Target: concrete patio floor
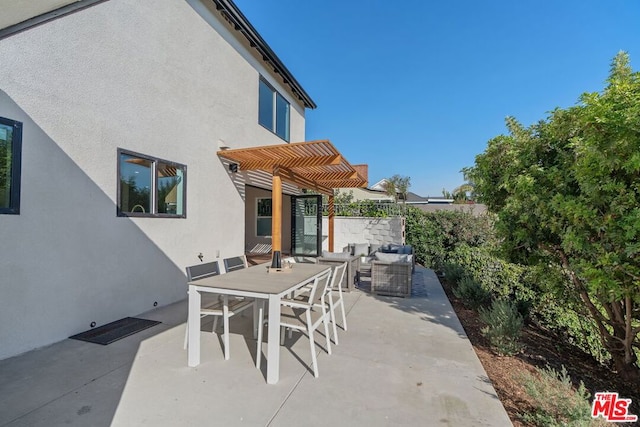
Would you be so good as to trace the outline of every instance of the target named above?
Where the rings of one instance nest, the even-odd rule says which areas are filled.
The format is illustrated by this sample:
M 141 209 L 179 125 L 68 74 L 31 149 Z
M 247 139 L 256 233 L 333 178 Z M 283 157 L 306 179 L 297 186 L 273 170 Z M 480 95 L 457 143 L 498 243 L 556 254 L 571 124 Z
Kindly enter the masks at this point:
M 224 361 L 220 340 L 210 332 L 211 324 L 203 324 L 201 365 L 189 369 L 183 344 L 187 307 L 186 300 L 142 314 L 138 317 L 159 320 L 161 324 L 106 346 L 68 340 L 0 362 L 0 426 L 52 426 L 67 425 L 90 426 L 327 426 L 511 426 L 509 419 L 433 271 L 416 266 L 416 295 L 406 299 L 374 296 L 360 290 L 346 294 L 348 331 L 339 330 L 339 344 L 330 356 L 318 345 L 319 378 L 314 378 L 310 366 L 309 344 L 306 336 L 296 333 L 281 348 L 280 381 L 275 386 L 266 383 L 264 358 L 261 371 L 255 368 L 256 341 L 251 338 L 251 314 L 231 318 L 231 360 Z M 317 335 L 317 343 L 324 343 L 323 336 Z

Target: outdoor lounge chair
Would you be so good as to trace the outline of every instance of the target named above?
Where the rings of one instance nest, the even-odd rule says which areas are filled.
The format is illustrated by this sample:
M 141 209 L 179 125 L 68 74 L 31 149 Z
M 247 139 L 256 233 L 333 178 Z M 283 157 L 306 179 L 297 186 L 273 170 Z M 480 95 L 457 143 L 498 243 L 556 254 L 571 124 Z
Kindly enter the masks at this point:
M 226 273 L 240 269 L 247 268 L 248 264 L 245 254 L 240 256 L 225 258 L 223 261 Z
M 286 327 L 290 331 L 294 329 L 305 332 L 309 338 L 314 376 L 318 377 L 318 370 L 314 337 L 315 330 L 323 323 L 328 355 L 331 354 L 331 348 L 328 324 L 331 320 L 331 312 L 327 308 L 327 292 L 331 275 L 329 270 L 313 280 L 310 290 L 294 299 L 282 298 L 281 303 L 281 314 L 278 324 L 270 324 L 270 327 L 281 327 L 281 345 L 284 344 L 284 332 Z M 259 326 L 258 333 L 256 365 L 259 369 L 261 356 L 262 330 Z M 263 308 L 259 309 L 260 317 L 259 325 L 263 324 Z M 278 321 L 270 318 L 269 322 Z
M 392 296 L 408 297 L 411 295 L 413 266 L 412 255 L 402 254 L 387 254 L 381 253 L 376 255 L 376 259 L 371 261 L 371 293 Z
M 254 305 L 255 300 L 229 298 L 226 296 L 212 294 L 203 294 L 202 299 L 200 313 L 200 318 L 208 316 L 215 316 L 212 330 L 212 334 L 216 332 L 218 318 L 223 317 L 223 331 L 224 353 L 225 360 L 229 360 L 229 318 Z M 217 261 L 195 265 L 186 267 L 187 282 L 195 281 L 220 274 L 218 263 Z M 185 334 L 184 347 L 186 350 L 188 342 L 188 331 L 190 326 L 187 322 L 187 326 Z M 228 298 L 227 308 L 224 305 L 224 301 Z
M 347 331 L 346 312 L 345 314 L 344 298 L 342 292 L 342 283 L 348 266 L 348 262 L 343 262 L 343 263 L 333 268 L 330 284 L 327 289 L 328 301 L 329 307 L 331 314 L 331 319 L 334 336 L 334 343 L 338 346 L 338 338 L 336 322 L 336 312 L 338 305 L 341 309 L 342 315 L 342 325 L 343 330 Z

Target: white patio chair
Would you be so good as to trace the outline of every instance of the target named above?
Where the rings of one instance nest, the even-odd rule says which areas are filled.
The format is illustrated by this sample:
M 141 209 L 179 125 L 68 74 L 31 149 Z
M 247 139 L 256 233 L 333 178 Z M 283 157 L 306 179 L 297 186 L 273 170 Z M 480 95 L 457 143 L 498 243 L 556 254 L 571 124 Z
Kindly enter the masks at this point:
M 338 305 L 341 308 L 343 324 L 342 328 L 346 331 L 347 327 L 346 317 L 342 287 L 343 279 L 349 262 L 344 262 L 344 263 L 333 268 L 330 285 L 327 289 L 328 300 L 334 337 L 334 343 L 338 346 L 338 338 L 336 322 L 336 311 Z
M 254 305 L 254 300 L 230 298 L 225 295 L 219 295 L 203 292 L 200 311 L 200 318 L 208 316 L 214 316 L 214 320 L 212 334 L 216 332 L 218 318 L 223 317 L 223 330 L 224 358 L 228 361 L 230 355 L 229 336 L 229 318 Z M 191 282 L 218 275 L 220 274 L 218 263 L 217 261 L 186 267 L 187 281 Z M 190 326 L 187 322 L 184 345 L 185 350 L 187 348 L 188 340 L 188 331 Z
M 301 295 L 295 299 L 281 299 L 281 313 L 279 325 L 270 324 L 270 327 L 281 327 L 281 345 L 284 344 L 284 333 L 286 327 L 290 331 L 294 329 L 301 331 L 306 332 L 309 338 L 314 376 L 318 378 L 318 368 L 315 348 L 314 333 L 321 323 L 324 325 L 324 332 L 326 340 L 327 353 L 331 355 L 331 345 L 328 324 L 331 318 L 331 314 L 327 307 L 326 299 L 331 273 L 329 271 L 313 279 L 311 288 L 309 292 Z M 256 366 L 260 368 L 262 333 L 262 328 L 258 328 L 258 342 L 256 362 Z M 264 311 L 260 310 L 260 317 Z M 271 319 L 268 321 L 272 322 L 275 320 Z

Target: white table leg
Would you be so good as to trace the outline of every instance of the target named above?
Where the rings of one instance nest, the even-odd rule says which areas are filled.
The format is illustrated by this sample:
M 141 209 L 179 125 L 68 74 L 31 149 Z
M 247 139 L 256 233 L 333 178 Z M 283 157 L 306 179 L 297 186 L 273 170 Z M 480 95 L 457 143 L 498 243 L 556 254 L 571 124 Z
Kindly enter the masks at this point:
M 263 303 L 257 299 L 254 301 L 253 308 L 253 339 L 257 339 L 258 336 L 257 331 L 258 333 L 259 313 L 259 304 Z
M 281 311 L 280 302 L 280 297 L 277 295 L 269 295 L 268 305 L 269 304 L 268 342 L 267 351 L 267 383 L 272 384 L 276 384 L 279 380 L 279 361 L 280 339 L 280 315 Z
M 191 286 L 189 291 L 188 306 L 188 366 L 193 367 L 199 365 L 200 361 L 200 318 L 201 296 L 199 292 L 195 290 L 195 286 Z
M 228 295 L 223 295 L 223 320 L 224 330 L 223 334 L 224 350 L 224 359 L 229 361 L 230 355 L 229 332 L 229 318 L 228 299 L 229 299 Z

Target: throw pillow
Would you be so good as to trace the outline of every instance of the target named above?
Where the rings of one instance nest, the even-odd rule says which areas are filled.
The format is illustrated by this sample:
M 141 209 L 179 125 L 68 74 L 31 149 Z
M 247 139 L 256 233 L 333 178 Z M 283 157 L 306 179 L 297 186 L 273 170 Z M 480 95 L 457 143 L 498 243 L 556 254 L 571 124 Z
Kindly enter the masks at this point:
M 354 245 L 354 250 L 353 255 L 359 256 L 364 255 L 366 255 L 365 256 L 369 254 L 369 244 L 367 243 L 357 243 L 355 244 Z

